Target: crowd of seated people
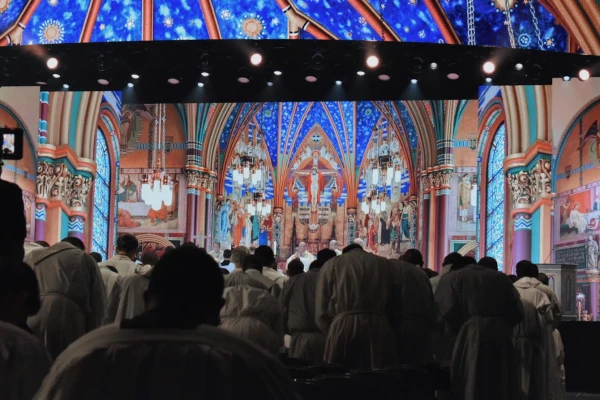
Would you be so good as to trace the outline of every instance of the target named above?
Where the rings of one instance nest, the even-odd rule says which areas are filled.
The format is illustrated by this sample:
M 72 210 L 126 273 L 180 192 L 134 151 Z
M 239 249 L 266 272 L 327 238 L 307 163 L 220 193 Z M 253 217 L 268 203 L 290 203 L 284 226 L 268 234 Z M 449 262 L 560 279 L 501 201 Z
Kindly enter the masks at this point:
M 134 235 L 121 235 L 117 241 L 116 256 L 103 262 L 98 254 L 89 254 L 82 241 L 71 236 L 57 243 L 25 243 L 21 230 L 2 227 L 0 251 L 0 399 L 232 399 L 406 398 L 471 400 L 564 399 L 564 351 L 557 328 L 561 318 L 561 304 L 536 265 L 525 260 L 517 264 L 515 282 L 498 270 L 497 261 L 487 256 L 478 261 L 453 252 L 445 258 L 439 274 L 426 267 L 420 251 L 411 248 L 395 261 L 368 252 L 359 241 L 339 251 L 336 242 L 312 256 L 303 244 L 297 256 L 288 260 L 285 274 L 278 270 L 273 250 L 269 247 L 224 249 L 216 245 L 210 253 L 192 243 L 168 249 L 160 259 L 155 253 L 146 254 L 136 263 L 139 244 Z

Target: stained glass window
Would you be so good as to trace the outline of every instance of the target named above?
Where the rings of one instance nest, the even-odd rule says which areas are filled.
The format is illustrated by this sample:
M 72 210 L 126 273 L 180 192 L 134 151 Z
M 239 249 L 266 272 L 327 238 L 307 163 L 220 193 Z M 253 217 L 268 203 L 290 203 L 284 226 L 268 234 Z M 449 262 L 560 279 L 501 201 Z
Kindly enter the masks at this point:
M 506 153 L 506 129 L 503 123 L 496 132 L 489 155 L 487 167 L 486 229 L 486 250 L 485 255 L 497 259 L 499 270 L 503 270 L 504 252 L 505 205 L 505 179 L 503 169 L 503 165 Z
M 111 173 L 110 158 L 106 140 L 102 131 L 98 128 L 96 140 L 96 155 L 95 159 L 97 168 L 94 186 L 95 190 L 94 195 L 93 227 L 92 242 L 92 251 L 101 254 L 106 261 L 109 249 L 110 193 L 110 181 Z

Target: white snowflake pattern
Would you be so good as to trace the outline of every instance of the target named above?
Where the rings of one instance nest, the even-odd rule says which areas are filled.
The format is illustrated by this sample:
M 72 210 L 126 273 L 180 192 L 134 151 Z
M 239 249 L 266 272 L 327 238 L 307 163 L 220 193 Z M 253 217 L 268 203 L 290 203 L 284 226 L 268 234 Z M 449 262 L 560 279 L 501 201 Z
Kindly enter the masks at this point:
M 416 6 L 415 5 L 417 4 L 417 0 L 409 0 L 410 5 Z
M 196 19 L 192 19 L 189 21 L 189 25 L 196 28 L 201 28 L 202 26 L 202 20 L 198 18 L 194 18 Z
M 278 26 L 279 24 L 279 19 L 276 17 L 272 19 L 271 24 L 274 26 Z
M 222 19 L 226 20 L 229 20 L 231 18 L 231 14 L 230 10 L 226 9 L 223 9 L 220 14 Z
M 105 24 L 101 23 L 99 27 L 102 32 L 106 27 Z
M 52 6 L 56 6 L 58 4 L 58 0 L 48 0 L 49 4 Z
M 126 28 L 130 30 L 134 28 L 135 26 L 135 24 L 133 20 L 132 19 L 128 19 L 125 25 Z
M 367 22 L 365 18 L 361 16 L 360 18 L 359 16 L 359 23 L 364 26 L 368 23 Z
M 172 18 L 170 17 L 166 17 L 163 22 L 164 26 L 168 28 L 172 27 L 174 22 Z
M 424 30 L 420 30 L 418 33 L 419 38 L 423 39 L 423 37 L 424 39 L 426 35 Z

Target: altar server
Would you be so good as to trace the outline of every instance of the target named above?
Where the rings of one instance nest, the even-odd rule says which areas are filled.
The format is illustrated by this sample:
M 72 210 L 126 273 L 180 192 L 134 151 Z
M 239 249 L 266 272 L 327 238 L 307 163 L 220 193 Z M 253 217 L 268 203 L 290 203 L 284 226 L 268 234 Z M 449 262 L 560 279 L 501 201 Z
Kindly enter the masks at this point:
M 138 251 L 139 243 L 136 237 L 130 234 L 124 234 L 118 238 L 117 243 L 116 255 L 110 259 L 104 262 L 97 264 L 101 267 L 106 267 L 111 266 L 115 268 L 121 276 L 133 275 L 140 267 L 133 261 L 136 259 Z
M 246 399 L 250 397 L 265 400 L 300 400 L 295 386 L 284 368 L 276 359 L 260 348 L 224 330 L 215 328 L 219 321 L 219 311 L 223 304 L 223 277 L 217 263 L 205 252 L 196 248 L 180 248 L 163 257 L 152 271 L 145 299 L 146 311 L 138 317 L 98 329 L 77 341 L 56 361 L 36 397 L 40 400 L 84 399 L 88 400 L 171 399 Z
M 101 326 L 105 316 L 106 295 L 105 288 L 99 268 L 94 260 L 82 250 L 84 244 L 77 238 L 66 238 L 61 242 L 34 254 L 26 260 L 34 270 L 40 286 L 41 307 L 40 312 L 29 320 L 29 325 L 36 336 L 45 344 L 53 358 L 57 357 L 65 348 L 82 335 Z M 72 243 L 79 243 L 77 248 Z
M 342 255 L 329 260 L 320 271 L 317 283 L 315 321 L 320 330 L 326 335 L 326 340 L 324 362 L 344 364 L 352 368 L 379 368 L 393 365 L 396 359 L 394 334 L 388 316 L 388 306 L 395 277 L 394 270 L 387 259 L 366 252 L 359 246 L 355 246 L 350 249 L 346 248 Z
M 304 265 L 305 271 L 308 271 L 311 263 L 315 260 L 315 256 L 307 250 L 307 246 L 305 242 L 299 242 L 296 248 L 296 252 L 289 257 L 286 262 L 286 270 L 287 268 L 287 264 L 294 259 L 300 259 Z
M 454 395 L 460 400 L 510 400 L 515 398 L 517 366 L 515 360 L 512 339 L 512 328 L 523 319 L 522 305 L 518 293 L 504 274 L 478 265 L 470 265 L 451 273 L 441 279 L 435 295 L 435 299 L 441 316 L 452 333 L 457 335 L 451 363 L 451 378 Z
M 30 400 L 38 389 L 50 368 L 51 362 L 50 356 L 41 341 L 31 334 L 26 323 L 28 316 L 34 315 L 39 311 L 40 303 L 38 284 L 35 274 L 31 268 L 20 260 L 0 260 L 0 399 L 7 400 Z
M 274 252 L 270 247 L 265 245 L 261 245 L 256 249 L 254 254 L 261 262 L 263 266 L 262 272 L 264 276 L 274 281 L 282 289 L 284 284 L 287 280 L 287 277 L 285 276 L 277 270 L 277 264 L 275 260 Z

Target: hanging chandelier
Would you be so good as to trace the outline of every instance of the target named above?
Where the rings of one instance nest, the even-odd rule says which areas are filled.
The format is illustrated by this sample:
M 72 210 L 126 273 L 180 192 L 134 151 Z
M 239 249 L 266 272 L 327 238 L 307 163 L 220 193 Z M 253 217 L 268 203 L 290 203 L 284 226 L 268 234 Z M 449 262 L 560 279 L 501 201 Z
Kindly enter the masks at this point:
M 152 156 L 151 165 L 153 172 L 142 177 L 141 196 L 143 201 L 155 211 L 160 210 L 164 205 L 168 207 L 172 205 L 173 191 L 173 183 L 168 175 L 164 173 L 165 162 L 166 155 L 165 151 L 166 137 L 166 104 L 155 104 L 155 115 L 152 150 Z
M 264 133 L 260 127 L 256 127 L 253 123 L 249 123 L 247 134 L 243 136 L 236 146 L 236 158 L 234 158 L 232 176 L 234 183 L 241 186 L 244 185 L 249 188 L 251 186 L 258 191 L 263 191 L 266 178 L 266 160 L 267 154 L 263 148 L 262 143 Z M 264 119 L 264 115 L 262 115 L 260 120 Z
M 268 216 L 271 212 L 272 208 L 270 203 L 265 199 L 262 193 L 258 192 L 253 194 L 252 199 L 249 199 L 247 203 L 247 210 L 250 215 L 257 215 Z

